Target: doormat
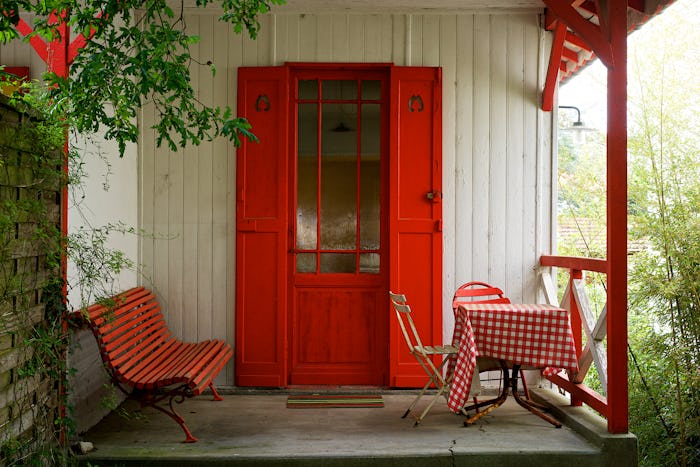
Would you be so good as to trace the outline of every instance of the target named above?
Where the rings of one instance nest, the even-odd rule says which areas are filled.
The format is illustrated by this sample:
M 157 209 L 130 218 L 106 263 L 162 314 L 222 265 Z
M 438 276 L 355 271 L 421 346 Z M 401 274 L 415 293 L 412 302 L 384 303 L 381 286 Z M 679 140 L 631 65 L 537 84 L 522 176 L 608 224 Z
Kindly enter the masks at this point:
M 286 408 L 380 408 L 385 406 L 381 395 L 289 395 Z

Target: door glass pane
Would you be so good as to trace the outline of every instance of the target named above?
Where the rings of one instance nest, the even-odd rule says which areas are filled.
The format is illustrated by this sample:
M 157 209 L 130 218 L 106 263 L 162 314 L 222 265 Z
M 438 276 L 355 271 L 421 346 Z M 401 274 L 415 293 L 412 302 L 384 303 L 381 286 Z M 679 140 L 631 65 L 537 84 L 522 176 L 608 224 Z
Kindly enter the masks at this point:
M 379 119 L 380 106 L 376 104 L 366 104 L 362 106 L 361 164 L 360 181 L 360 245 L 362 250 L 378 250 L 380 246 L 380 149 Z
M 356 249 L 357 224 L 357 131 L 336 131 L 339 117 L 350 122 L 357 121 L 356 105 L 323 104 L 322 129 L 321 178 L 321 192 L 320 245 L 321 249 L 352 250 Z
M 324 80 L 322 83 L 322 100 L 354 100 L 358 98 L 357 87 L 357 81 L 353 80 Z
M 361 83 L 362 100 L 379 100 L 381 96 L 381 86 L 380 81 L 376 80 L 366 80 Z
M 297 272 L 304 273 L 312 273 L 316 272 L 316 254 L 310 253 L 300 253 L 296 255 L 296 268 Z
M 317 245 L 317 195 L 318 191 L 317 184 L 317 133 L 318 125 L 317 104 L 299 104 L 298 109 L 298 146 L 297 169 L 297 212 L 296 249 L 315 249 Z
M 378 274 L 380 271 L 380 255 L 377 253 L 364 253 L 360 255 L 360 273 L 367 273 Z
M 314 100 L 318 98 L 318 80 L 300 80 L 298 86 L 298 98 L 304 100 Z
M 320 264 L 320 273 L 355 273 L 355 254 L 330 253 L 321 253 Z

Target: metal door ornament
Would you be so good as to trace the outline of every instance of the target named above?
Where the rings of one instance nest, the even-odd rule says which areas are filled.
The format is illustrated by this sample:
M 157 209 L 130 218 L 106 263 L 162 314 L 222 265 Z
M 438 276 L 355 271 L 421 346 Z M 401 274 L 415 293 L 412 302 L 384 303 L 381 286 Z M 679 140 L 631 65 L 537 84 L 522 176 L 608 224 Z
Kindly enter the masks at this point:
M 409 99 L 408 104 L 409 110 L 412 112 L 416 111 L 421 112 L 423 111 L 424 106 L 423 101 L 420 95 L 412 95 Z
M 270 101 L 267 95 L 259 95 L 256 100 L 255 107 L 256 111 L 259 112 L 264 111 L 266 112 L 270 110 L 271 104 L 270 106 Z

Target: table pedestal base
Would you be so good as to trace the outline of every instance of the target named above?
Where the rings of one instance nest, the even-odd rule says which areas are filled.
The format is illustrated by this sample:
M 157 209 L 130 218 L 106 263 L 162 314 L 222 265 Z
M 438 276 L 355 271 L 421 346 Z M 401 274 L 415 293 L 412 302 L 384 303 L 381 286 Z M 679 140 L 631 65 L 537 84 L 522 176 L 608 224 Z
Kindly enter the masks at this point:
M 471 405 L 463 407 L 462 412 L 468 418 L 464 422 L 464 426 L 469 426 L 503 404 L 507 398 L 510 389 L 512 390 L 513 396 L 516 402 L 522 407 L 558 428 L 562 426 L 561 422 L 542 412 L 548 408 L 528 398 L 522 398 L 518 392 L 517 386 L 518 376 L 520 369 L 520 365 L 513 365 L 512 375 L 509 374 L 509 370 L 505 361 L 500 360 L 503 376 L 503 387 L 498 397 Z M 469 417 L 467 412 L 472 409 L 477 411 L 475 415 Z M 485 410 L 479 411 L 481 407 L 486 407 Z

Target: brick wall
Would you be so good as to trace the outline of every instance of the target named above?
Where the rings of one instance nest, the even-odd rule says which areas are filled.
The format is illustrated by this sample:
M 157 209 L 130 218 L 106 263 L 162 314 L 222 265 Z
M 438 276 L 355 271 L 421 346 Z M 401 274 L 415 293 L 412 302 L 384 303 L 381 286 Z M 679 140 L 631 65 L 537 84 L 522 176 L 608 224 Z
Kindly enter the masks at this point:
M 54 422 L 58 414 L 58 388 L 56 369 L 60 369 L 61 344 L 53 342 L 55 335 L 51 330 L 61 321 L 55 318 L 61 312 L 46 304 L 52 296 L 47 287 L 51 281 L 60 278 L 60 271 L 51 259 L 51 253 L 56 251 L 60 221 L 60 149 L 47 148 L 44 141 L 33 139 L 36 135 L 37 121 L 31 114 L 14 110 L 4 97 L 0 95 L 0 464 L 8 463 L 41 448 L 56 439 L 57 433 Z M 59 358 L 52 359 L 46 356 L 56 352 Z

